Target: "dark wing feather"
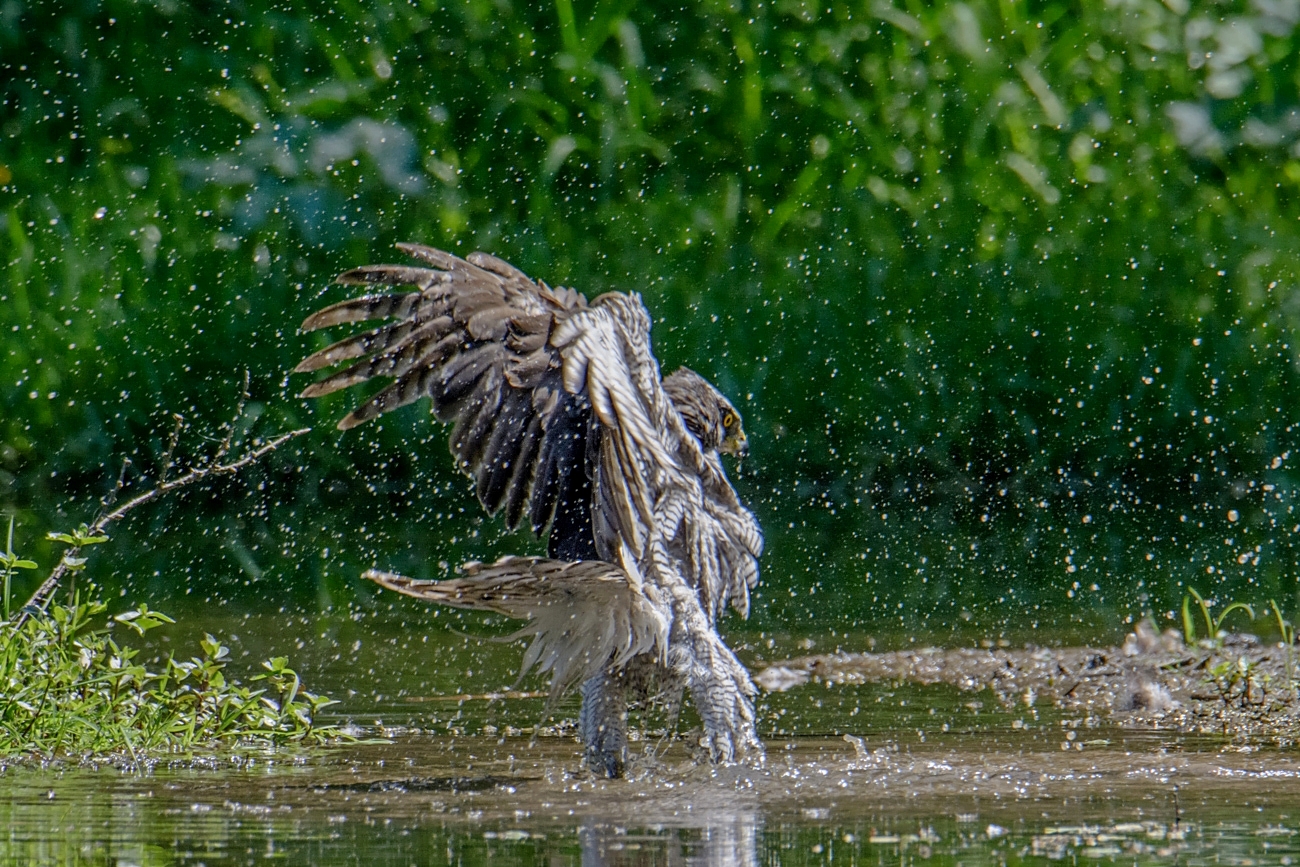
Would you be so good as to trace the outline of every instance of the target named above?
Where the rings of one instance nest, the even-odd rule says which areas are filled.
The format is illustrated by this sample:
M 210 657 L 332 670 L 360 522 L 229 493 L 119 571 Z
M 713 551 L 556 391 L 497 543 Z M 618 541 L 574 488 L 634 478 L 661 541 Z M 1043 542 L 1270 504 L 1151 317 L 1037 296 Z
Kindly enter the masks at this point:
M 480 501 L 490 513 L 495 513 L 499 508 L 515 475 L 524 428 L 531 422 L 531 403 L 529 396 L 517 389 L 507 388 L 503 390 L 500 407 L 494 419 L 490 432 L 484 437 L 486 445 L 478 462 L 476 471 L 477 493 Z
M 347 271 L 336 281 L 344 285 L 387 286 L 405 290 L 345 300 L 318 311 L 302 323 L 305 332 L 343 324 L 389 320 L 367 331 L 340 340 L 308 356 L 294 371 L 313 372 L 351 361 L 350 365 L 305 388 L 303 397 L 318 397 L 375 379 L 388 379 L 389 383 L 338 423 L 341 430 L 349 428 L 427 396 L 438 419 L 453 424 L 449 445 L 462 470 L 474 478 L 477 497 L 490 514 L 504 508 L 506 523 L 513 528 L 526 517 L 539 536 L 556 520 L 551 546 L 595 555 L 590 536 L 591 486 L 587 462 L 586 434 L 592 410 L 583 394 L 565 392 L 561 378 L 561 359 L 549 339 L 557 325 L 588 306 L 584 297 L 570 289 L 552 289 L 495 256 L 477 252 L 465 258 L 417 244 L 399 244 L 399 249 L 428 266 L 372 265 Z
M 535 476 L 537 458 L 543 438 L 542 422 L 540 416 L 534 412 L 521 436 L 516 456 L 514 460 L 514 472 L 506 489 L 506 499 L 504 504 L 506 524 L 511 527 L 518 526 L 527 507 Z
M 422 297 L 422 292 L 369 296 L 342 301 L 322 309 L 306 319 L 301 326 L 303 331 L 311 331 L 339 324 L 390 318 L 409 318 Z M 353 271 L 339 277 L 339 282 L 357 282 L 344 280 Z

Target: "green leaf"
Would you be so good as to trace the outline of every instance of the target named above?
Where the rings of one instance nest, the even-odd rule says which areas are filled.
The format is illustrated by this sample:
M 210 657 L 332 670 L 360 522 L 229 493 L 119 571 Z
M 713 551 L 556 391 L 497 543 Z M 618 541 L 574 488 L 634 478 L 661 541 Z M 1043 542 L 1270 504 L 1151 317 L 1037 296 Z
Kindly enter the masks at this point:
M 1257 619 L 1252 607 L 1246 603 L 1240 602 L 1233 602 L 1227 606 L 1215 621 L 1216 633 L 1221 629 L 1224 622 L 1229 614 L 1236 610 L 1241 610 L 1245 612 L 1251 620 Z
M 147 606 L 142 604 L 139 608 L 121 613 L 115 616 L 114 620 L 130 627 L 141 634 L 164 623 L 168 624 L 175 623 L 174 619 L 161 612 L 149 610 Z
M 74 547 L 81 547 L 87 545 L 100 544 L 109 541 L 109 536 L 102 534 L 92 535 L 87 525 L 83 524 L 81 527 L 71 533 L 57 533 L 52 531 L 47 533 L 46 538 L 50 541 L 59 541 Z
M 1185 643 L 1189 646 L 1194 646 L 1196 642 L 1196 630 L 1190 607 L 1191 603 L 1191 596 L 1185 596 L 1182 603 L 1181 612 Z

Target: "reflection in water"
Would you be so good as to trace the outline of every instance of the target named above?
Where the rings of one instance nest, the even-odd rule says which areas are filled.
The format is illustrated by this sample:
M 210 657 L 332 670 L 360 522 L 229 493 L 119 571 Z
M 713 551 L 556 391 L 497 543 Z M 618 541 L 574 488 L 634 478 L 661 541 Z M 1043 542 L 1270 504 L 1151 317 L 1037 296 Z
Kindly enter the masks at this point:
M 692 867 L 755 867 L 758 863 L 758 842 L 759 816 L 755 810 L 709 812 L 693 817 L 697 822 L 685 826 L 685 838 L 671 833 L 667 836 L 629 833 L 626 827 L 595 819 L 585 820 L 578 830 L 583 867 L 610 867 L 627 862 L 629 847 L 634 846 L 640 849 L 648 842 L 671 863 L 683 863 Z
M 920 863 L 990 867 L 1035 859 L 1067 863 L 1121 860 L 1155 867 L 1208 863 L 1300 863 L 1299 760 L 1289 751 L 1099 728 L 1082 750 L 1061 750 L 1061 727 L 888 741 L 870 733 L 861 752 L 841 739 L 787 741 L 762 769 L 698 767 L 680 752 L 636 780 L 604 781 L 582 773 L 572 739 L 510 740 L 405 736 L 391 743 L 350 745 L 306 754 L 248 753 L 237 761 L 182 762 L 139 773 L 81 767 L 0 769 L 0 864 L 352 864 L 565 865 L 730 865 Z

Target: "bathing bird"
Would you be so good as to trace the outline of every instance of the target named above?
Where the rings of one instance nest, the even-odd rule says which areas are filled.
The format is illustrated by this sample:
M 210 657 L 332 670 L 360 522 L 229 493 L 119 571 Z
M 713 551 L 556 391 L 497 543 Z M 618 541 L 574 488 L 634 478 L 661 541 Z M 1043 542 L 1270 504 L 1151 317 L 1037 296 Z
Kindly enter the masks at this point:
M 609 292 L 589 301 L 574 289 L 551 286 L 482 251 L 463 258 L 417 243 L 397 245 L 420 265 L 371 265 L 347 271 L 336 282 L 385 290 L 338 302 L 306 318 L 303 331 L 371 321 L 378 325 L 318 350 L 294 368 L 299 374 L 347 365 L 306 387 L 301 396 L 314 399 L 377 378 L 387 383 L 337 424 L 343 431 L 428 396 L 437 419 L 451 425 L 448 444 L 460 470 L 472 478 L 479 503 L 513 529 L 526 520 L 535 534 L 547 536 L 547 557 L 506 556 L 491 564 L 465 563 L 459 577 L 430 582 L 373 569 L 365 576 L 387 588 L 437 604 L 495 612 L 528 621 L 518 634 L 532 638 L 522 666 L 551 673 L 551 701 L 579 684 L 582 698 L 579 726 L 587 762 L 596 772 L 619 777 L 628 758 L 627 705 L 655 682 L 687 690 L 704 727 L 701 744 L 715 762 L 763 759 L 752 707 L 755 688 L 745 668 L 716 631 L 717 619 L 729 607 L 747 617 L 763 544 L 761 529 L 730 483 L 720 457 L 747 453 L 746 435 L 736 407 L 704 377 L 684 367 L 664 377 L 650 347 L 651 318 L 638 293 Z

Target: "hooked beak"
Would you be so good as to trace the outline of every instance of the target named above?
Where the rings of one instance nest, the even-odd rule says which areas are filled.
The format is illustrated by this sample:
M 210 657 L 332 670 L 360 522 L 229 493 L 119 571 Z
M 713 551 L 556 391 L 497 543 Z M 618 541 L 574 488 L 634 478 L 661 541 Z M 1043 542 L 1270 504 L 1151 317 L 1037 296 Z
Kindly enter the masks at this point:
M 743 431 L 738 431 L 737 433 L 725 439 L 720 450 L 721 454 L 729 454 L 734 456 L 739 459 L 744 459 L 748 454 L 749 449 L 747 438 Z

